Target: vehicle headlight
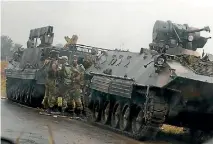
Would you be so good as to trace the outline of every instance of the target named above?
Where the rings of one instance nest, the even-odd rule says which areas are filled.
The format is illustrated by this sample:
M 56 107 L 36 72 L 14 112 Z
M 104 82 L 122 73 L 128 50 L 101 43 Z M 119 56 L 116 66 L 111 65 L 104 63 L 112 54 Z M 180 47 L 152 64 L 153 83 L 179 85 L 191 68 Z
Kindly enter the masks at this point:
M 192 42 L 193 40 L 193 36 L 191 35 L 188 36 L 188 41 Z

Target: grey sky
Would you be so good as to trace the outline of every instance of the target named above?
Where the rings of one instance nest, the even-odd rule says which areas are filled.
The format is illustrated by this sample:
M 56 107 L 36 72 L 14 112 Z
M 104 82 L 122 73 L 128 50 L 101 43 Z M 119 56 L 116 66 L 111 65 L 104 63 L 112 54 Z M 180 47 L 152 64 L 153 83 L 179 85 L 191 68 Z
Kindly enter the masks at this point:
M 182 24 L 187 23 L 191 26 L 203 28 L 202 27 L 209 25 L 213 32 L 213 5 L 212 0 L 143 0 L 140 1 L 134 2 L 117 2 L 113 1 L 97 2 L 99 1 L 87 2 L 83 1 L 79 2 L 74 1 L 58 2 L 43 2 L 39 1 L 17 2 L 2 2 L 1 7 L 2 7 L 1 14 L 1 30 L 2 34 L 9 35 L 14 41 L 25 45 L 28 38 L 30 29 L 50 25 L 54 26 L 55 37 L 54 40 L 54 44 L 61 43 L 65 44 L 64 35 L 71 36 L 76 33 L 79 36 L 78 43 L 107 48 L 120 48 L 121 45 L 124 44 L 123 48 L 138 52 L 141 47 L 148 47 L 148 45 L 151 41 L 152 30 L 155 20 L 171 20 L 174 22 Z M 213 39 L 210 39 L 205 48 L 206 52 L 210 52 L 213 53 Z

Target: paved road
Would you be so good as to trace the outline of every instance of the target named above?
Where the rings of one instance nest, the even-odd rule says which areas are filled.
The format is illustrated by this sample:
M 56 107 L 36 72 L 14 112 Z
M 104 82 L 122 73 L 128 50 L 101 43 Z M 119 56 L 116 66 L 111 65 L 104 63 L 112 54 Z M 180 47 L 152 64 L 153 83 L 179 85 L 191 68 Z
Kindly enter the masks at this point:
M 144 144 L 146 143 L 136 141 L 131 139 L 97 127 L 89 125 L 79 121 L 73 120 L 67 120 L 60 118 L 56 118 L 48 116 L 40 115 L 37 110 L 24 107 L 15 104 L 5 99 L 1 99 L 1 129 L 2 135 L 13 139 L 17 138 L 22 131 L 24 133 L 21 137 L 21 144 L 48 144 L 48 138 L 49 134 L 47 125 L 49 124 L 51 126 L 54 137 L 56 143 L 61 144 L 119 144 Z M 165 144 L 165 142 L 146 142 L 150 144 L 153 143 L 161 144 Z

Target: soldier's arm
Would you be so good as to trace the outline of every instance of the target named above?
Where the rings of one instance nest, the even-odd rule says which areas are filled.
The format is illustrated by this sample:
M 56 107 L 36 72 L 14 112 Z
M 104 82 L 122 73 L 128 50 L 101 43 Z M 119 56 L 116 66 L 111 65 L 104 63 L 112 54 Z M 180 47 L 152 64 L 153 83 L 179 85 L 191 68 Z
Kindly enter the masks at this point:
M 79 74 L 77 73 L 76 72 L 73 76 L 73 78 L 74 82 L 75 82 L 79 83 L 81 78 Z
M 52 70 L 55 72 L 57 72 L 57 65 L 58 64 L 54 63 L 52 65 Z
M 79 75 L 78 75 L 74 78 L 79 81 L 80 81 L 81 76 Z
M 82 87 L 84 84 L 84 76 L 85 75 L 81 74 L 80 83 Z
M 44 62 L 44 66 L 45 65 L 49 63 L 49 60 L 47 58 Z
M 49 62 L 49 60 L 45 60 L 42 67 L 43 69 Z

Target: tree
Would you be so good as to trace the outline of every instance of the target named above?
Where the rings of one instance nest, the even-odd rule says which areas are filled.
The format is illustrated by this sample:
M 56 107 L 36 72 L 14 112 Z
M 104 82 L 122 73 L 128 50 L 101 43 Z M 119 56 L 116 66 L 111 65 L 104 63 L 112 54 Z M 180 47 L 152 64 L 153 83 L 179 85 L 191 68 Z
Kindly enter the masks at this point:
M 11 51 L 15 52 L 15 51 L 19 50 L 17 49 L 22 47 L 22 45 L 21 44 L 15 43 L 12 47 Z
M 11 56 L 12 54 L 10 50 L 11 49 L 13 45 L 13 41 L 12 40 L 9 36 L 3 35 L 1 37 L 1 59 L 6 59 L 7 56 Z

